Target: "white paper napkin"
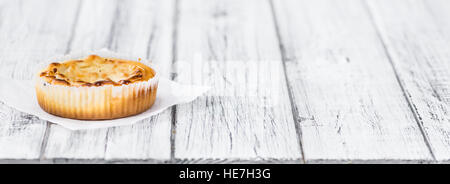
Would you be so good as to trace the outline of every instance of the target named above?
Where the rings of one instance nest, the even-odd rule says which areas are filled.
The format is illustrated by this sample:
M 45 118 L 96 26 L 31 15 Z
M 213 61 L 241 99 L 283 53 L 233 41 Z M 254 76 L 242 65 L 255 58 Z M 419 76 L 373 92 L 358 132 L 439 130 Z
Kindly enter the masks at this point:
M 140 120 L 150 117 L 159 113 L 171 106 L 178 104 L 186 103 L 192 101 L 207 91 L 209 87 L 204 86 L 184 85 L 162 77 L 160 77 L 159 81 L 156 101 L 150 109 L 137 115 L 118 119 L 111 120 L 89 121 L 64 118 L 52 115 L 42 110 L 38 104 L 36 97 L 34 86 L 32 80 L 16 80 L 0 76 L 0 81 L 9 81 L 7 82 L 0 82 L 0 101 L 11 107 L 15 108 L 20 111 L 34 115 L 42 119 L 55 123 L 72 130 L 88 129 L 103 128 L 116 126 L 129 125 L 135 123 Z

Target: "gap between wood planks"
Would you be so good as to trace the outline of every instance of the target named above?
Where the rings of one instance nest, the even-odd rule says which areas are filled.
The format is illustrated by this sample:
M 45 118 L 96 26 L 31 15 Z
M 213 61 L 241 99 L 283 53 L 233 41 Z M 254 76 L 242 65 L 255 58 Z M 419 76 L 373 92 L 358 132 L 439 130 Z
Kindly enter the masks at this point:
M 177 60 L 177 38 L 178 30 L 179 10 L 179 0 L 175 0 L 174 5 L 173 27 L 172 38 L 173 36 L 172 43 L 172 67 L 171 80 L 175 80 L 176 76 L 176 69 L 173 67 L 176 65 L 174 65 Z M 175 146 L 176 126 L 176 113 L 177 107 L 176 105 L 172 107 L 171 108 L 171 120 L 170 145 L 171 150 L 170 153 L 170 162 L 173 163 L 175 162 Z
M 272 0 L 268 0 L 270 7 L 273 20 L 277 39 L 282 60 L 283 71 L 284 73 L 284 78 L 286 82 L 288 94 L 294 122 L 299 143 L 301 153 L 302 163 L 306 163 L 305 159 L 304 150 L 302 142 L 302 133 L 301 129 L 299 125 L 298 114 L 299 114 L 297 109 L 294 103 L 294 97 L 292 93 L 292 89 L 288 80 L 288 78 L 286 68 L 286 63 L 285 63 L 287 59 L 285 50 L 282 42 L 281 39 L 278 22 L 276 18 L 276 14 L 274 6 Z

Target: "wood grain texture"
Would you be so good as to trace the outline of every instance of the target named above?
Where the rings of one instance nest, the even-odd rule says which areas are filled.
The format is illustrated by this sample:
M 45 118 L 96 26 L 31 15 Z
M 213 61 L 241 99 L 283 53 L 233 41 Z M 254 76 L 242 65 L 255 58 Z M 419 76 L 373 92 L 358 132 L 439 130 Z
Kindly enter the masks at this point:
M 60 1 L 47 0 L 43 1 L 0 1 L 0 73 L 18 79 L 30 79 L 34 73 L 40 59 L 59 53 L 63 53 L 67 44 L 70 31 L 75 13 L 73 7 L 77 5 L 77 1 Z M 47 122 L 41 120 L 34 116 L 23 113 L 6 106 L 0 102 L 0 159 L 39 159 L 46 129 Z M 56 14 L 60 16 L 53 16 Z
M 162 76 L 168 77 L 171 68 L 172 52 L 172 37 L 173 24 L 172 20 L 174 1 L 151 1 L 136 0 L 132 1 L 84 1 L 80 13 L 71 48 L 75 50 L 108 48 L 121 53 L 151 58 L 159 66 Z M 171 122 L 170 109 L 163 113 L 130 126 L 116 127 L 105 129 L 71 131 L 56 125 L 52 125 L 45 153 L 45 158 L 82 159 L 130 160 L 135 159 L 149 160 L 147 159 L 166 160 L 170 159 L 171 152 L 170 148 Z
M 177 27 L 176 55 L 177 59 L 176 66 L 177 75 L 176 80 L 182 83 L 208 85 L 213 88 L 205 95 L 191 103 L 177 106 L 176 112 L 175 159 L 238 159 L 261 160 L 273 158 L 278 159 L 301 159 L 301 152 L 295 129 L 275 30 L 268 1 L 251 0 L 247 1 L 221 1 L 199 0 L 189 1 L 183 0 L 178 4 L 179 16 Z
M 274 8 L 281 41 L 289 84 L 290 84 L 297 113 L 296 115 L 302 135 L 302 143 L 306 162 L 320 162 L 362 160 L 407 160 L 430 161 L 432 157 L 420 129 L 406 101 L 393 69 L 390 64 L 369 15 L 361 1 L 351 0 L 340 1 L 324 0 L 315 1 L 291 0 L 274 0 Z
M 380 34 L 391 57 L 393 65 L 397 71 L 401 83 L 420 124 L 423 128 L 426 137 L 434 155 L 438 161 L 450 161 L 450 71 L 450 48 L 448 43 L 450 42 L 450 15 L 449 11 L 450 5 L 450 1 L 420 1 L 412 0 L 403 2 L 391 1 L 368 1 L 368 6 L 378 27 Z
M 159 64 L 163 77 L 174 77 L 180 83 L 209 85 L 213 88 L 203 97 L 130 126 L 91 130 L 71 131 L 8 107 L 0 102 L 0 163 L 249 163 L 366 163 L 429 163 L 450 161 L 450 46 L 450 2 L 446 0 L 415 0 L 399 1 L 377 0 L 270 0 L 266 1 L 210 0 L 65 0 L 20 1 L 0 0 L 0 73 L 18 79 L 30 79 L 43 58 L 75 51 L 108 48 L 122 53 L 147 57 Z M 175 62 L 175 73 L 171 73 L 173 59 Z

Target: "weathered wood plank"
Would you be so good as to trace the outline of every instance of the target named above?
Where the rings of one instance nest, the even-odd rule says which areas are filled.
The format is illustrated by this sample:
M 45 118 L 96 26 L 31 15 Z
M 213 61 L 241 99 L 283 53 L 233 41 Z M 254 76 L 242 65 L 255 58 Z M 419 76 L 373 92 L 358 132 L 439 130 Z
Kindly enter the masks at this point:
M 191 103 L 177 106 L 176 111 L 175 159 L 242 159 L 255 160 L 271 158 L 280 159 L 301 159 L 301 152 L 295 129 L 275 30 L 269 4 L 267 1 L 250 0 L 246 1 L 218 1 L 202 0 L 188 1 L 182 0 L 179 5 L 179 15 L 177 31 L 176 53 L 177 81 L 185 83 L 209 85 L 213 88 L 204 96 Z
M 450 161 L 450 71 L 450 46 L 449 48 L 450 37 L 448 33 L 450 30 L 450 2 L 446 1 L 421 1 L 413 0 L 400 2 L 394 1 L 369 1 L 368 6 L 371 11 L 382 38 L 389 53 L 402 85 L 413 110 L 416 113 L 417 119 L 422 127 L 434 155 L 438 161 Z
M 162 76 L 169 78 L 172 67 L 172 46 L 173 42 L 172 33 L 174 25 L 172 21 L 174 14 L 175 1 L 170 0 L 166 1 L 155 1 L 142 0 L 138 1 L 129 1 L 127 9 L 128 16 L 121 16 L 117 23 L 122 28 L 117 30 L 112 49 L 125 53 L 147 56 L 156 64 L 158 64 Z M 131 126 L 112 128 L 108 133 L 108 139 L 105 159 L 146 159 L 169 160 L 171 155 L 171 144 L 170 140 L 171 130 L 171 115 L 170 110 L 167 110 L 158 115 Z
M 108 47 L 111 43 L 113 36 L 111 31 L 114 20 L 118 17 L 114 17 L 118 8 L 117 1 L 82 1 L 77 20 L 71 43 L 67 52 L 78 50 L 83 50 L 98 49 Z M 102 129 L 75 131 L 71 131 L 57 125 L 52 125 L 49 131 L 49 135 L 43 158 L 47 159 L 58 158 L 74 158 L 85 159 L 104 158 L 104 156 L 106 145 L 107 129 Z
M 410 160 L 427 161 L 432 159 L 420 129 L 406 101 L 393 69 L 390 64 L 369 15 L 361 1 L 351 0 L 340 1 L 326 0 L 313 1 L 293 0 L 274 0 L 274 8 L 283 50 L 286 70 L 295 103 L 299 125 L 302 135 L 302 143 L 306 162 L 341 160 Z
M 170 71 L 172 52 L 172 30 L 173 24 L 172 20 L 174 5 L 174 1 L 140 1 L 120 1 L 116 2 L 106 1 L 86 1 L 83 5 L 72 46 L 72 50 L 94 49 L 107 48 L 121 53 L 151 58 L 155 63 L 159 64 L 162 75 L 168 77 Z M 131 126 L 117 127 L 106 129 L 71 131 L 56 125 L 52 125 L 45 155 L 46 158 L 104 159 L 108 160 L 129 159 L 151 159 L 166 160 L 170 159 L 170 148 L 171 122 L 170 109 L 152 118 L 144 120 Z
M 76 11 L 77 1 L 60 1 L 46 0 L 44 1 L 0 1 L 0 73 L 18 79 L 31 79 L 34 73 L 40 59 L 59 53 L 63 53 L 65 49 L 70 36 L 70 32 Z M 0 159 L 39 159 L 41 151 L 41 147 L 44 137 L 47 123 L 33 116 L 15 110 L 1 103 L 0 106 Z

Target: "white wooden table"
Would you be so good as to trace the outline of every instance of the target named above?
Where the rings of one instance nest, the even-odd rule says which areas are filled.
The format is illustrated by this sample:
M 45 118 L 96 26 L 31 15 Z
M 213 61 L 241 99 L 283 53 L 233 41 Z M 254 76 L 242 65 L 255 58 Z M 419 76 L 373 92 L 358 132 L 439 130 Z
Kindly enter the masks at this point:
M 37 59 L 81 50 L 107 48 L 114 51 L 147 57 L 160 66 L 162 75 L 183 83 L 209 85 L 213 87 L 207 94 L 188 104 L 178 105 L 156 116 L 130 126 L 91 130 L 73 131 L 18 111 L 0 103 L 0 163 L 324 163 L 444 163 L 450 160 L 450 1 L 444 0 L 310 0 L 129 0 L 125 1 L 101 0 L 26 0 L 22 1 L 0 0 L 0 72 L 17 79 L 31 79 L 35 68 L 39 63 Z

